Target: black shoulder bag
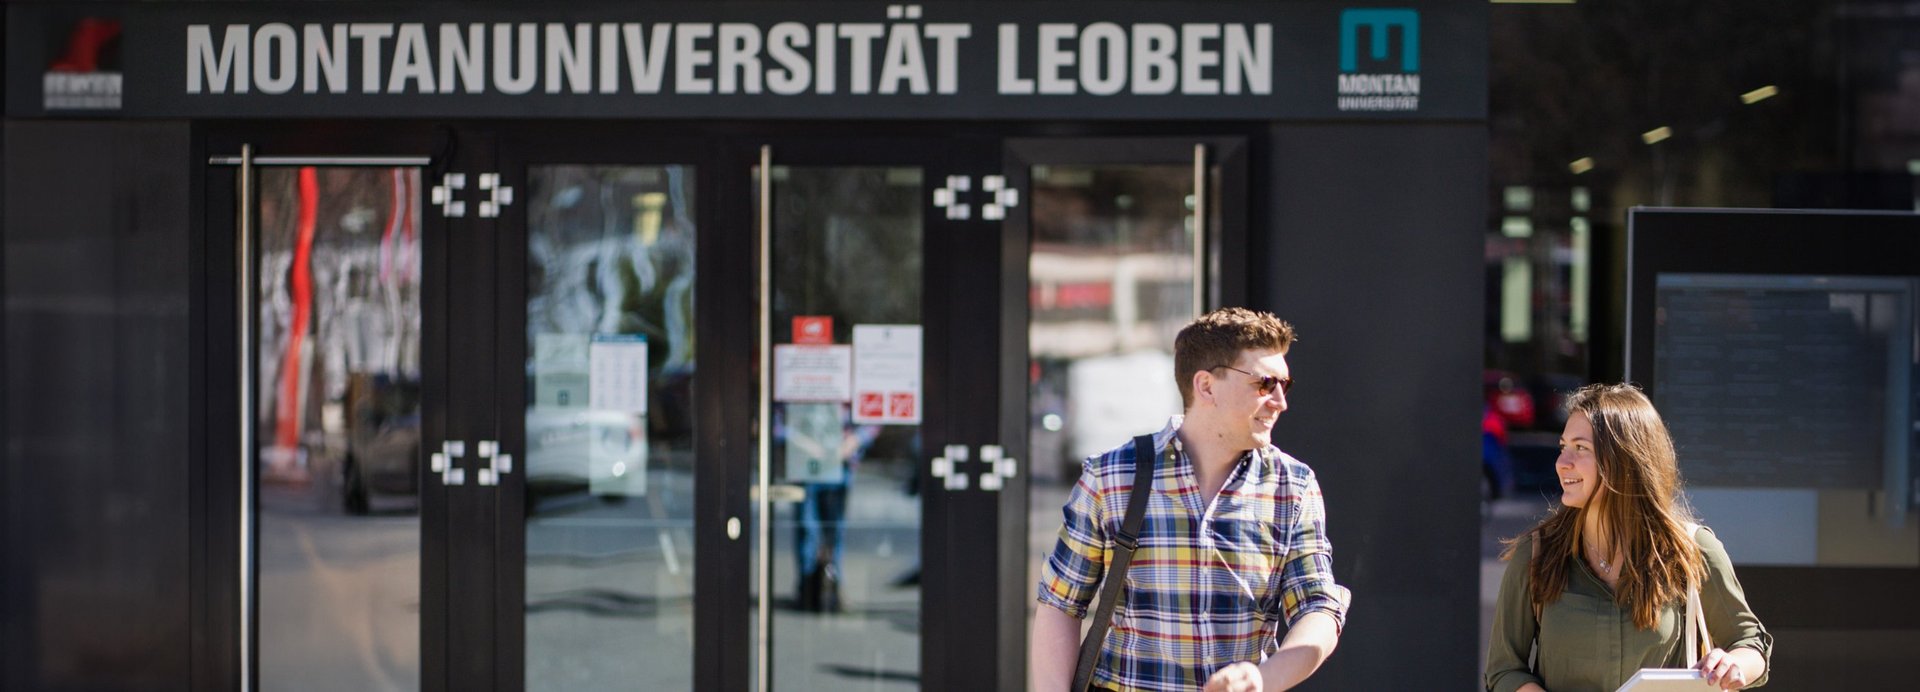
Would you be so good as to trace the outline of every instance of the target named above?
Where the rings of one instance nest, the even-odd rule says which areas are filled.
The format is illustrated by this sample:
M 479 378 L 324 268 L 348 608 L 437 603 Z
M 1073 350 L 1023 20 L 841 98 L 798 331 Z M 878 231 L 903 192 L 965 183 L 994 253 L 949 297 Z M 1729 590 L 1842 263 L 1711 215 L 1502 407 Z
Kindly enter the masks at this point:
M 1152 435 L 1142 435 L 1134 439 L 1135 478 L 1126 512 L 1119 533 L 1114 539 L 1116 548 L 1113 562 L 1108 566 L 1090 630 L 1081 647 L 1070 692 L 1084 692 L 1089 689 L 1096 661 L 1109 628 L 1114 608 L 1120 597 L 1130 563 L 1136 551 L 1156 465 L 1157 455 Z

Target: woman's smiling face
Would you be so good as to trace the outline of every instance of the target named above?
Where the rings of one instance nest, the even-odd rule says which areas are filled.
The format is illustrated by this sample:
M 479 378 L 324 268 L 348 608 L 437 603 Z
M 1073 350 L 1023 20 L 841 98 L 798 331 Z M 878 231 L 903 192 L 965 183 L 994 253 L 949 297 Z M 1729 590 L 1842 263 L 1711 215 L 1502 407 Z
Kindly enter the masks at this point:
M 1555 468 L 1562 490 L 1562 504 L 1569 507 L 1586 507 L 1598 491 L 1599 473 L 1594 448 L 1592 427 L 1587 412 L 1577 410 L 1568 419 L 1559 443 L 1560 452 L 1555 464 Z

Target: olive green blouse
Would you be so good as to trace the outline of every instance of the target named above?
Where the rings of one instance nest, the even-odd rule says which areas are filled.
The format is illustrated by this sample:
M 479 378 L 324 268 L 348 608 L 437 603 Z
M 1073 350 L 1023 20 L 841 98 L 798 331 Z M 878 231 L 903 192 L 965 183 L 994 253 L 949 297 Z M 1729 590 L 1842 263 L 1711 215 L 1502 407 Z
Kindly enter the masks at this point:
M 1552 692 L 1613 692 L 1640 668 L 1686 668 L 1684 600 L 1661 608 L 1655 628 L 1641 631 L 1634 624 L 1630 613 L 1615 604 L 1612 592 L 1581 559 L 1569 575 L 1567 589 L 1558 600 L 1545 605 L 1537 619 L 1527 593 L 1533 535 L 1521 537 L 1503 575 L 1495 607 L 1485 679 L 1487 691 L 1510 692 L 1531 681 Z M 1749 607 L 1723 544 L 1704 526 L 1695 535 L 1705 557 L 1708 575 L 1699 593 L 1713 646 L 1723 649 L 1753 648 L 1769 661 L 1773 640 Z M 1537 665 L 1528 665 L 1536 640 L 1539 644 Z M 1768 676 L 1764 674 L 1749 687 L 1765 684 Z

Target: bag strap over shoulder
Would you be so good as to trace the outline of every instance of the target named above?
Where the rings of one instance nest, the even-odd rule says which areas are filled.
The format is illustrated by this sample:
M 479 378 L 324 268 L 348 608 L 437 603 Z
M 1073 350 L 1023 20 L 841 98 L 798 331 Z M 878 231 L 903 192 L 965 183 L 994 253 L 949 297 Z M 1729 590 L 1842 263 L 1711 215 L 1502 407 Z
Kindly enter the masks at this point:
M 1695 668 L 1703 656 L 1712 649 L 1711 637 L 1706 625 L 1704 610 L 1701 604 L 1699 584 L 1690 584 L 1688 589 L 1685 618 L 1685 645 L 1687 653 L 1687 668 Z M 1701 527 L 1700 524 L 1688 522 L 1683 528 L 1690 542 L 1697 544 L 1696 535 Z
M 1134 438 L 1135 476 L 1127 508 L 1119 532 L 1114 538 L 1115 549 L 1113 561 L 1107 568 L 1089 632 L 1081 645 L 1072 685 L 1069 689 L 1073 692 L 1084 692 L 1089 689 L 1094 667 L 1101 649 L 1131 561 L 1136 551 L 1153 480 L 1158 453 L 1151 434 Z

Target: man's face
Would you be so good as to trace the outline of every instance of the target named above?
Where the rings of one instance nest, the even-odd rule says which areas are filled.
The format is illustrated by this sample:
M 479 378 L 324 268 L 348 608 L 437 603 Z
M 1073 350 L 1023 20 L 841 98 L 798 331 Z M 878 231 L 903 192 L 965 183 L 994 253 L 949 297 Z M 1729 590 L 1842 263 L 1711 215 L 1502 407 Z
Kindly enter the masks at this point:
M 1260 449 L 1271 444 L 1273 427 L 1278 416 L 1288 408 L 1285 386 L 1275 386 L 1264 392 L 1262 378 L 1272 377 L 1282 381 L 1290 380 L 1290 370 L 1283 350 L 1263 351 L 1242 351 L 1232 368 L 1218 368 L 1209 372 L 1215 377 L 1212 388 L 1215 406 L 1220 412 L 1230 440 L 1245 441 L 1249 448 Z

